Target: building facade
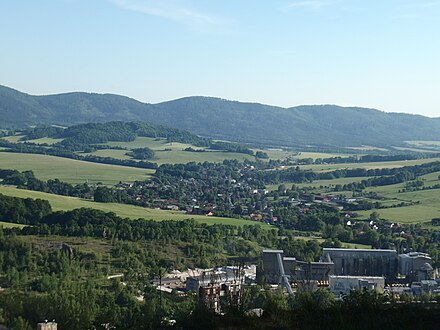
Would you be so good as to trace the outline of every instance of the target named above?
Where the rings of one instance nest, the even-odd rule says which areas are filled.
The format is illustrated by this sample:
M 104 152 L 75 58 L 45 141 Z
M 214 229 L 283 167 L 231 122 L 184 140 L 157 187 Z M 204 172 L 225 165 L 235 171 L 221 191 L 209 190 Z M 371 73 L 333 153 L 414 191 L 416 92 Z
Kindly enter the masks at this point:
M 373 249 L 351 249 L 329 248 L 324 248 L 323 251 L 322 260 L 331 260 L 334 264 L 334 275 L 370 276 L 383 276 L 387 279 L 391 280 L 397 277 L 398 267 L 397 250 Z

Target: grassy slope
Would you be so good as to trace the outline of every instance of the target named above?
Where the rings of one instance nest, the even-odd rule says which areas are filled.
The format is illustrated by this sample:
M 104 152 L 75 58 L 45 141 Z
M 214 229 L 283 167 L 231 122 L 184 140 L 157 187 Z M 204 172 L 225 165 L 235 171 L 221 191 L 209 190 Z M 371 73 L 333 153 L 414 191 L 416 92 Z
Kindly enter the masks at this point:
M 38 179 L 46 180 L 56 178 L 71 183 L 82 183 L 88 180 L 90 182 L 101 182 L 105 184 L 115 184 L 121 181 L 126 181 L 145 180 L 151 174 L 155 172 L 153 170 L 111 165 L 94 163 L 44 155 L 11 153 L 0 153 L 0 168 L 5 169 L 16 169 L 21 171 L 28 170 L 33 170 Z
M 333 187 L 338 184 L 342 185 L 354 182 L 360 182 L 360 181 L 368 179 L 370 177 L 352 177 L 350 178 L 341 178 L 330 180 L 318 180 L 311 182 L 307 182 L 295 184 L 297 186 L 302 188 L 305 187 L 313 188 L 316 192 L 321 192 L 320 186 L 327 187 Z M 277 190 L 279 185 L 280 184 L 275 184 L 273 185 L 267 185 L 267 189 L 270 190 Z M 286 188 L 290 189 L 293 183 L 286 182 L 285 184 Z
M 207 148 L 196 147 L 189 144 L 185 144 L 176 142 L 169 143 L 164 139 L 159 139 L 143 137 L 138 137 L 132 142 L 111 142 L 107 145 L 124 147 L 130 149 L 144 147 L 148 147 L 154 150 L 156 159 L 152 160 L 160 165 L 167 163 L 175 164 L 176 163 L 185 163 L 193 161 L 198 162 L 221 162 L 226 159 L 236 159 L 240 161 L 246 160 L 254 160 L 254 157 L 246 154 L 207 150 L 207 152 L 188 152 L 184 151 L 185 148 L 192 147 L 196 149 L 205 149 Z M 340 156 L 345 157 L 349 155 L 345 154 L 343 155 L 324 153 L 314 153 L 304 152 L 298 153 L 281 150 L 268 150 L 254 149 L 254 151 L 260 150 L 266 152 L 271 159 L 285 159 L 290 158 L 294 159 L 303 158 L 323 158 Z M 109 150 L 99 150 L 93 153 L 93 155 L 106 156 L 122 159 L 130 159 L 125 150 L 119 150 L 111 149 Z
M 169 164 L 194 162 L 202 162 L 206 161 L 211 162 L 221 162 L 226 159 L 235 159 L 242 161 L 246 159 L 250 160 L 254 160 L 255 158 L 249 155 L 219 151 L 195 152 L 190 152 L 184 151 L 185 148 L 192 147 L 196 149 L 206 149 L 177 142 L 168 143 L 165 139 L 159 139 L 143 137 L 137 137 L 133 142 L 111 142 L 107 145 L 124 147 L 130 149 L 145 147 L 148 147 L 155 151 L 155 159 L 150 160 L 159 165 L 169 163 Z M 131 159 L 126 154 L 127 151 L 123 150 L 110 149 L 108 150 L 99 150 L 90 154 L 101 156 L 107 156 L 122 159 Z
M 1 222 L 0 220 L 0 227 L 7 228 L 20 228 L 20 229 L 24 227 L 25 227 L 25 225 L 12 223 L 5 222 Z
M 281 159 L 281 160 L 289 158 L 292 159 L 301 159 L 310 158 L 315 159 L 319 158 L 342 157 L 347 157 L 351 155 L 351 154 L 322 153 L 314 152 L 292 152 L 285 150 L 270 150 L 252 149 L 256 151 L 260 150 L 268 154 L 268 156 L 272 159 L 276 160 Z
M 25 141 L 37 144 L 45 144 L 52 145 L 56 143 L 60 142 L 64 139 L 58 139 L 46 137 L 37 139 L 29 140 Z
M 372 248 L 371 245 L 368 245 L 356 243 L 350 243 L 342 242 L 343 248 L 360 249 L 370 249 Z M 317 242 L 321 244 L 325 241 L 325 239 L 317 237 L 310 237 L 302 236 L 298 236 L 294 238 L 307 241 L 314 240 L 319 241 Z
M 309 169 L 315 171 L 322 172 L 334 170 L 338 169 L 353 168 L 377 169 L 382 168 L 398 168 L 406 166 L 411 166 L 438 161 L 440 161 L 440 158 L 433 158 L 429 159 L 421 159 L 417 160 L 397 161 L 379 162 L 361 163 L 354 163 L 340 164 L 318 165 L 307 165 L 299 166 L 303 169 Z
M 3 137 L 3 139 L 13 143 L 18 143 L 23 136 L 24 138 L 24 135 L 13 135 L 11 136 Z
M 43 199 L 48 200 L 55 211 L 62 210 L 70 210 L 83 207 L 98 209 L 107 212 L 113 212 L 121 217 L 134 219 L 141 218 L 157 220 L 185 220 L 191 218 L 201 223 L 214 224 L 220 223 L 223 224 L 233 225 L 256 224 L 255 222 L 244 220 L 203 216 L 189 215 L 183 213 L 179 211 L 170 211 L 145 208 L 131 205 L 112 203 L 97 203 L 72 197 L 62 196 L 40 192 L 18 189 L 8 186 L 0 186 L 0 193 L 10 196 L 25 198 Z M 271 228 L 269 225 L 260 224 L 265 228 Z
M 384 209 L 375 210 L 380 214 L 380 217 L 398 222 L 407 223 L 417 223 L 429 221 L 433 218 L 440 217 L 440 189 L 424 190 L 411 192 L 399 193 L 400 189 L 404 188 L 405 184 L 400 184 L 368 188 L 367 191 L 376 191 L 378 194 L 387 198 L 393 199 L 394 203 L 401 201 L 420 201 L 420 204 L 405 207 Z M 436 172 L 420 177 L 424 180 L 425 186 L 429 186 L 440 183 L 438 178 L 440 172 Z M 373 210 L 369 211 L 357 212 L 364 216 L 368 216 Z

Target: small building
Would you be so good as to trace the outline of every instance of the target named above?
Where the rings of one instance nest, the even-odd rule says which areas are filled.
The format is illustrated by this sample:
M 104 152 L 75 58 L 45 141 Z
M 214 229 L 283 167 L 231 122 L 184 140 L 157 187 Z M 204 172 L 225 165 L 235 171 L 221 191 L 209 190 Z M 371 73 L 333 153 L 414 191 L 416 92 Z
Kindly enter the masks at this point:
M 52 322 L 48 322 L 46 320 L 45 322 L 37 324 L 37 330 L 57 330 L 57 323 L 53 321 Z
M 421 293 L 438 294 L 440 293 L 440 287 L 438 282 L 434 280 L 422 280 L 419 282 L 414 282 L 411 284 L 411 288 L 412 294 L 417 296 L 423 294 Z
M 220 313 L 221 309 L 220 300 L 220 296 L 221 290 L 219 285 L 211 285 L 213 286 L 201 287 L 200 286 L 198 296 L 199 300 L 199 305 L 204 308 L 214 311 L 216 313 Z
M 240 283 L 244 282 L 244 276 L 240 276 L 232 272 L 211 272 L 198 276 L 188 277 L 186 280 L 186 284 L 185 289 L 188 291 L 193 291 L 197 292 L 201 287 L 206 287 L 214 285 L 231 284 L 236 283 Z
M 385 277 L 359 276 L 343 276 L 329 275 L 329 288 L 332 293 L 336 296 L 344 295 L 348 294 L 351 290 L 362 289 L 366 288 L 368 291 L 375 290 L 381 293 L 383 293 L 385 286 Z

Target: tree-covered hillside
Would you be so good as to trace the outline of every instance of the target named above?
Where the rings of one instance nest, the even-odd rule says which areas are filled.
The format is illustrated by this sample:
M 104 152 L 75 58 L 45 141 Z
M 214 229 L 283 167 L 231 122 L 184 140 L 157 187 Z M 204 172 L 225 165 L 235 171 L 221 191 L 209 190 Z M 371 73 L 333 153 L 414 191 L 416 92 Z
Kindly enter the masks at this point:
M 196 134 L 212 138 L 268 145 L 302 146 L 307 145 L 350 146 L 369 145 L 382 146 L 399 145 L 408 140 L 440 140 L 440 119 L 406 114 L 388 113 L 372 109 L 350 107 L 346 108 L 333 105 L 300 106 L 287 109 L 260 104 L 239 102 L 207 97 L 189 97 L 157 104 L 147 104 L 122 96 L 106 94 L 72 93 L 43 96 L 33 96 L 5 87 L 0 87 L 0 127 L 23 127 L 27 125 L 47 124 L 71 125 L 80 123 L 112 121 L 116 120 L 127 121 L 141 120 L 188 130 Z

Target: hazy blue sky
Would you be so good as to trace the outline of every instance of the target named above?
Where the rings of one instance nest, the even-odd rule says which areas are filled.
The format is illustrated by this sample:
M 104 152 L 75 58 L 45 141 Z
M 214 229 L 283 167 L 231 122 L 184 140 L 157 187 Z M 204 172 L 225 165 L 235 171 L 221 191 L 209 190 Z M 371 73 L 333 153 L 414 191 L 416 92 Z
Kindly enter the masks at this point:
M 440 0 L 173 0 L 0 0 L 0 83 L 33 94 L 47 94 L 71 91 L 107 92 L 121 94 L 152 103 L 192 95 L 216 96 L 234 100 L 258 102 L 288 107 L 303 104 L 333 104 L 372 107 L 391 112 L 408 112 L 440 117 Z

